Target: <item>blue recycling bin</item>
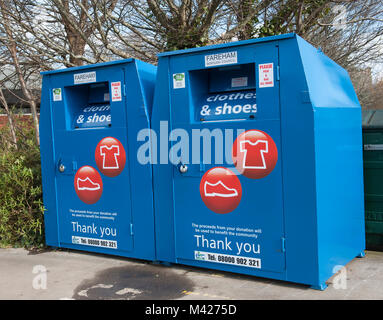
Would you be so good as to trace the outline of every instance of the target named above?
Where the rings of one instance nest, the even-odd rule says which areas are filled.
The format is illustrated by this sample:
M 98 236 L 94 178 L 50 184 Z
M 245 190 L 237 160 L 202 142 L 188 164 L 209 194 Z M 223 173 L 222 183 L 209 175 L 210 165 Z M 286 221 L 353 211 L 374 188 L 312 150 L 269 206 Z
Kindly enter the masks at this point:
M 153 168 L 156 238 L 157 260 L 282 280 L 309 285 L 316 289 L 325 289 L 327 280 L 355 257 L 363 257 L 365 248 L 364 223 L 361 108 L 347 72 L 317 49 L 295 34 L 275 36 L 159 54 L 157 80 L 153 105 L 152 128 L 157 135 L 153 156 L 156 162 Z
M 156 67 L 134 59 L 123 60 L 41 73 L 43 77 L 40 124 L 42 173 L 43 181 L 43 196 L 45 208 L 45 232 L 47 245 L 151 260 L 155 259 L 153 197 L 152 192 L 152 171 L 151 164 L 141 164 L 137 162 L 136 157 L 138 147 L 137 134 L 142 128 L 150 128 L 150 119 L 156 72 Z

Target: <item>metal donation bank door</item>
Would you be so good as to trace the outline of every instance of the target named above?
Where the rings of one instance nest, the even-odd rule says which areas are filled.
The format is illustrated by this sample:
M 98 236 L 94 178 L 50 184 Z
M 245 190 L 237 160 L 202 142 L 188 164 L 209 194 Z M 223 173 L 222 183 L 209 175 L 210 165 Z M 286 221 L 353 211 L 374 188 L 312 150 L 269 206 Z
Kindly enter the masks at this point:
M 276 272 L 282 272 L 285 268 L 282 184 L 282 162 L 278 155 L 281 151 L 280 113 L 278 67 L 278 48 L 275 44 L 263 45 L 259 51 L 256 44 L 246 46 L 209 51 L 196 54 L 169 56 L 171 93 L 170 98 L 170 156 L 173 162 L 173 199 L 176 260 L 180 262 L 194 260 L 198 265 L 219 264 L 235 271 L 239 268 Z
M 150 128 L 149 120 L 156 73 L 156 67 L 138 60 L 128 59 L 124 60 L 71 68 L 43 73 L 42 111 L 40 124 L 42 141 L 41 146 L 45 215 L 46 241 L 48 245 L 151 260 L 155 260 L 154 219 L 151 163 L 141 165 L 137 160 L 137 151 L 140 146 L 136 136 L 140 130 Z
M 53 112 L 53 121 L 56 125 L 55 132 L 57 168 L 56 173 L 58 213 L 61 226 L 59 234 L 60 241 L 65 243 L 95 246 L 126 251 L 130 251 L 132 247 L 132 236 L 130 232 L 131 214 L 129 173 L 125 165 L 128 159 L 127 146 L 127 141 L 125 97 L 123 96 L 124 78 L 123 68 L 113 68 L 113 81 L 108 81 L 112 70 L 108 69 L 95 72 L 62 75 L 63 91 L 61 101 L 56 103 Z M 128 199 L 122 203 L 121 199 Z

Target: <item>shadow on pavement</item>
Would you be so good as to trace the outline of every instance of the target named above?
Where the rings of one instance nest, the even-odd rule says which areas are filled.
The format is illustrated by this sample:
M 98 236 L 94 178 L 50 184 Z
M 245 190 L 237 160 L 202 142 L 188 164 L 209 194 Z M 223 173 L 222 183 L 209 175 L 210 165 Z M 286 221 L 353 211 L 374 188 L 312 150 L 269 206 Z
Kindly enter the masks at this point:
M 159 265 L 144 264 L 138 265 L 110 268 L 97 273 L 93 279 L 85 280 L 76 288 L 73 298 L 77 300 L 116 300 L 120 299 L 127 300 L 137 300 L 176 299 L 184 295 L 182 291 L 190 291 L 194 288 L 191 281 L 185 277 L 176 273 L 170 269 Z

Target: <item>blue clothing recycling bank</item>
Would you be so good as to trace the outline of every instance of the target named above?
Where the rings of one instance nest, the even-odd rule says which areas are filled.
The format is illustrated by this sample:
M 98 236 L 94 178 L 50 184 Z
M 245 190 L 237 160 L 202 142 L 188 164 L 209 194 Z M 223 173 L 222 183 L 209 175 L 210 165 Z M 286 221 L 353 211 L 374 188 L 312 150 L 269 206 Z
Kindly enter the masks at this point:
M 347 72 L 320 51 L 295 34 L 276 36 L 158 54 L 158 66 L 131 59 L 43 72 L 40 130 L 46 241 L 47 245 L 168 263 L 175 263 L 306 284 L 316 289 L 325 289 L 327 280 L 355 257 L 363 257 L 365 251 L 361 108 Z

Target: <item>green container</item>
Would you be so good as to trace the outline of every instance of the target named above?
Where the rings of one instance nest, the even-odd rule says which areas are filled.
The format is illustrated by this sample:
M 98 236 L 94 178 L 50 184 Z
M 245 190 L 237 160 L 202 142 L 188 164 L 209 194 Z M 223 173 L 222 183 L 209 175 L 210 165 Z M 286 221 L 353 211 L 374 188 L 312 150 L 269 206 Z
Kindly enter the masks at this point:
M 363 112 L 363 141 L 364 149 L 363 153 L 364 165 L 364 179 L 365 201 L 365 212 L 366 244 L 366 248 L 372 250 L 378 250 L 383 251 L 383 110 L 368 110 Z

